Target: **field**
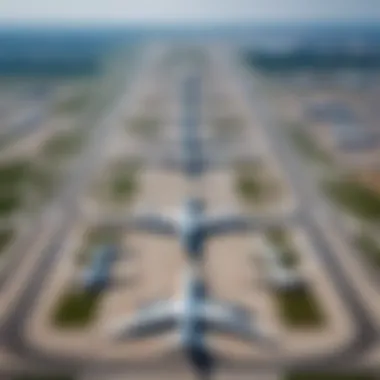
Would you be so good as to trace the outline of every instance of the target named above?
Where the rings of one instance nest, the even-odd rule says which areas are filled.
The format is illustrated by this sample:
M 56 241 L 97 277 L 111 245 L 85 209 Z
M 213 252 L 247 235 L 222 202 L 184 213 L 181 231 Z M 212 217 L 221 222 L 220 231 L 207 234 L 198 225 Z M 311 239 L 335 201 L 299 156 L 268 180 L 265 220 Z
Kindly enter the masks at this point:
M 357 177 L 358 181 L 362 183 L 365 186 L 371 189 L 377 193 L 380 193 L 380 172 L 376 170 L 368 170 L 366 171 L 362 171 L 358 173 L 357 172 Z
M 84 327 L 90 323 L 94 319 L 100 297 L 100 293 L 90 293 L 74 290 L 66 292 L 59 301 L 53 316 L 53 321 L 56 326 L 60 328 L 79 328 Z
M 109 191 L 112 198 L 117 202 L 126 202 L 132 199 L 132 197 L 137 191 L 136 174 L 133 170 L 125 171 L 125 172 L 121 170 L 116 173 L 110 180 Z
M 30 179 L 30 171 L 31 167 L 27 162 L 21 161 L 3 164 L 0 167 L 0 216 L 7 217 L 11 216 L 14 212 L 20 208 L 23 202 L 23 198 L 25 187 Z
M 240 166 L 236 168 L 236 189 L 238 194 L 243 200 L 252 205 L 264 202 L 273 201 L 278 193 L 278 186 L 270 176 L 260 162 Z
M 21 195 L 22 192 L 30 179 L 31 171 L 31 164 L 25 161 L 15 161 L 11 163 L 4 163 L 0 164 L 0 198 L 4 198 L 3 203 L 3 207 L 6 209 L 14 204 Z M 7 208 L 7 203 L 11 204 Z
M 42 148 L 42 152 L 44 156 L 49 159 L 59 159 L 63 158 L 67 156 L 78 152 L 82 142 L 83 138 L 79 133 L 71 132 L 64 132 L 66 133 L 61 133 L 54 136 L 49 139 Z
M 22 202 L 20 198 L 21 197 L 14 193 L 9 193 L 11 194 L 4 194 L 0 195 L 0 216 L 3 217 L 8 217 L 10 216 L 21 207 Z
M 116 205 L 128 204 L 133 200 L 133 196 L 137 194 L 138 190 L 138 169 L 136 165 L 126 162 L 121 162 L 109 166 L 106 173 L 102 177 L 97 185 L 95 191 L 99 200 Z
M 371 264 L 372 264 L 378 268 L 380 268 L 380 248 L 377 242 L 370 236 L 364 233 L 363 233 L 358 236 L 357 236 L 355 240 L 355 244 L 360 251 L 367 257 Z
M 375 222 L 380 220 L 380 196 L 374 191 L 362 185 L 358 182 L 349 178 L 338 180 L 330 180 L 326 181 L 322 184 L 322 188 L 328 197 L 336 203 L 346 211 L 357 217 L 370 222 Z
M 0 216 L 9 217 L 15 212 L 22 208 L 31 202 L 33 207 L 41 200 L 45 200 L 51 196 L 57 184 L 57 172 L 54 168 L 36 161 L 32 163 L 21 162 L 17 162 L 0 166 L 0 183 L 2 184 L 0 188 Z
M 306 287 L 302 288 L 298 288 L 293 290 L 276 291 L 275 298 L 280 315 L 285 324 L 290 327 L 317 327 L 321 325 L 324 319 L 322 313 L 316 300 L 308 289 Z

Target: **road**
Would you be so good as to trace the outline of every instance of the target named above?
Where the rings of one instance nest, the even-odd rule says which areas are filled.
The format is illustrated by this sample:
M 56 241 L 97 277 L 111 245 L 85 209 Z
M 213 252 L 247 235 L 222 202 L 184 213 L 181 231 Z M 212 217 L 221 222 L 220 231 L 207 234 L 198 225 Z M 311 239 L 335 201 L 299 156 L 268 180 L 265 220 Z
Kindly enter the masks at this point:
M 356 326 L 356 336 L 342 352 L 337 352 L 326 361 L 331 363 L 348 362 L 372 347 L 378 341 L 378 334 L 375 323 L 369 315 L 358 292 L 342 269 L 336 256 L 327 241 L 319 222 L 321 214 L 329 215 L 329 206 L 320 194 L 307 166 L 291 147 L 286 132 L 278 119 L 279 115 L 270 108 L 270 101 L 266 102 L 262 95 L 255 88 L 253 79 L 242 81 L 248 95 L 256 105 L 255 110 L 270 142 L 271 148 L 275 157 L 289 179 L 299 205 L 300 221 L 321 259 L 327 272 L 334 282 L 335 287 L 350 313 Z M 253 83 L 252 88 L 248 83 Z
M 33 305 L 44 284 L 45 279 L 58 257 L 60 250 L 78 216 L 80 194 L 84 191 L 86 185 L 103 159 L 105 141 L 113 135 L 110 131 L 110 127 L 121 123 L 118 119 L 124 117 L 124 110 L 130 95 L 128 90 L 126 98 L 118 99 L 117 105 L 112 105 L 109 110 L 104 111 L 105 116 L 94 130 L 90 140 L 78 159 L 78 163 L 67 182 L 67 185 L 52 204 L 44 212 L 32 232 L 38 233 L 44 223 L 48 222 L 50 217 L 61 218 L 61 222 L 59 228 L 43 251 L 24 291 L 13 307 L 0 329 L 0 337 L 3 344 L 17 355 L 25 358 L 29 358 L 34 362 L 46 364 L 50 362 L 54 367 L 58 366 L 65 369 L 64 359 L 50 360 L 44 355 L 33 354 L 34 350 L 28 344 L 24 334 L 25 324 L 33 309 Z M 22 252 L 27 250 L 29 240 L 27 239 L 17 248 Z M 136 67 L 143 72 L 150 63 L 149 61 L 141 65 L 135 63 Z M 12 261 L 11 267 L 16 266 L 24 255 L 18 253 L 17 260 Z M 5 283 L 13 274 L 9 272 L 1 278 L 0 282 Z M 140 74 L 134 84 L 138 89 L 144 76 Z M 32 234 L 28 234 L 30 240 Z

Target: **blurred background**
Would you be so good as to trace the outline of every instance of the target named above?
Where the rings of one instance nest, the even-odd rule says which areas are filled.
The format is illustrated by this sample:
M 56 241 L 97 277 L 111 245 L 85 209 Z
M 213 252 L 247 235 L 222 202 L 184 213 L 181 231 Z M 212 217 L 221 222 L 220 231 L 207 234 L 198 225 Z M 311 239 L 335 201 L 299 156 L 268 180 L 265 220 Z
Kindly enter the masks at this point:
M 0 379 L 196 379 L 378 379 L 380 375 L 379 308 L 380 237 L 380 2 L 376 0 L 158 0 L 154 1 L 88 0 L 1 0 L 0 9 Z M 151 337 L 151 330 L 172 329 L 172 318 L 180 337 Z M 209 324 L 233 336 L 205 338 L 204 325 Z M 234 335 L 249 337 L 254 329 L 256 335 L 253 347 L 234 342 Z M 128 340 L 115 328 L 134 330 L 141 340 Z M 266 343 L 275 336 L 277 346 L 268 352 Z M 127 217 L 144 216 L 128 225 Z M 169 321 L 157 318 L 169 310 Z M 208 211 L 222 226 L 206 218 Z

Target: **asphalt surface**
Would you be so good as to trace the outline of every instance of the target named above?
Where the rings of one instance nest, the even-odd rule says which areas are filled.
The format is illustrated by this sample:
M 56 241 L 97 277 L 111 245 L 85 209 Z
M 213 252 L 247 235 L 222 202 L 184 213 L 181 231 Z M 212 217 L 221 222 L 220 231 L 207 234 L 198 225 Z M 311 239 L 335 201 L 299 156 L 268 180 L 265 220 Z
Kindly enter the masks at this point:
M 354 338 L 341 353 L 337 352 L 324 362 L 332 363 L 348 362 L 372 347 L 378 340 L 378 333 L 376 325 L 368 313 L 358 292 L 353 286 L 350 280 L 342 270 L 338 260 L 328 244 L 317 220 L 320 214 L 325 211 L 328 215 L 328 203 L 319 195 L 316 185 L 311 177 L 307 166 L 291 147 L 286 131 L 282 128 L 280 120 L 276 119 L 276 112 L 270 109 L 270 102 L 265 102 L 260 94 L 256 92 L 254 86 L 246 90 L 256 105 L 256 111 L 270 141 L 272 151 L 278 162 L 290 180 L 299 206 L 300 221 L 324 265 L 324 269 L 332 279 L 338 294 L 345 304 L 356 327 L 356 334 Z
M 299 212 L 302 224 L 318 253 L 326 271 L 333 281 L 336 290 L 346 306 L 356 326 L 356 335 L 342 350 L 299 358 L 272 358 L 265 360 L 230 361 L 227 357 L 215 357 L 220 369 L 225 368 L 237 372 L 269 368 L 323 369 L 333 367 L 338 368 L 354 361 L 377 341 L 377 332 L 374 324 L 362 303 L 360 296 L 343 271 L 336 257 L 316 220 L 313 210 L 322 202 L 309 187 L 311 184 L 304 174 L 305 168 L 295 156 L 283 135 L 276 126 L 275 120 L 270 119 L 271 112 L 263 113 L 268 106 L 255 97 L 255 112 L 262 111 L 260 117 L 265 127 L 275 154 L 291 181 L 297 199 L 301 204 Z M 123 360 L 95 360 L 80 358 L 71 354 L 63 355 L 53 354 L 34 347 L 28 340 L 24 331 L 26 323 L 37 296 L 45 285 L 46 277 L 52 266 L 59 257 L 60 248 L 77 217 L 78 201 L 77 196 L 83 189 L 90 174 L 101 158 L 99 152 L 109 131 L 102 124 L 103 128 L 97 129 L 92 142 L 87 150 L 70 183 L 56 206 L 62 210 L 62 224 L 44 251 L 36 267 L 24 292 L 16 302 L 12 312 L 0 329 L 0 339 L 12 352 L 33 362 L 58 370 L 80 372 L 88 368 L 101 371 L 133 371 L 143 368 L 152 370 L 178 368 L 183 365 L 182 356 L 175 348 L 153 361 L 146 363 L 128 362 L 127 358 Z

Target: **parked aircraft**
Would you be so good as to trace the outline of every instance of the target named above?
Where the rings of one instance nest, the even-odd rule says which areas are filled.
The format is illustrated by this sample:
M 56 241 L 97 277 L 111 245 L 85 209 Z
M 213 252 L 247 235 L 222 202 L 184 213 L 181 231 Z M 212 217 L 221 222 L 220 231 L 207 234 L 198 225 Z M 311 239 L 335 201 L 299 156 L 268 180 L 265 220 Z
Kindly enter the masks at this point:
M 101 245 L 95 249 L 92 260 L 82 274 L 80 278 L 80 282 L 83 287 L 85 291 L 100 291 L 104 288 L 109 285 L 111 277 L 111 268 L 117 257 L 117 248 L 113 245 Z
M 186 269 L 181 288 L 179 299 L 157 301 L 143 307 L 135 314 L 126 318 L 122 318 L 107 326 L 106 334 L 109 338 L 117 340 L 146 338 L 169 332 L 175 329 L 179 330 L 179 344 L 195 366 L 199 367 L 205 364 L 204 359 L 209 357 L 210 350 L 207 346 L 205 333 L 209 331 L 233 336 L 248 343 L 259 343 L 264 345 L 268 348 L 276 348 L 277 344 L 272 334 L 266 331 L 257 321 L 253 321 L 250 313 L 241 306 L 218 300 L 208 297 L 206 287 L 202 279 L 199 268 L 195 265 L 189 265 Z
M 263 258 L 265 261 L 267 273 L 267 281 L 269 285 L 277 289 L 282 290 L 292 289 L 304 286 L 305 282 L 303 277 L 293 268 L 286 267 L 282 262 L 280 258 L 281 252 L 278 252 L 276 247 L 270 244 L 267 244 L 263 253 Z
M 207 170 L 230 164 L 236 162 L 252 161 L 252 158 L 241 156 L 241 147 L 232 146 L 228 146 L 221 144 L 215 139 L 202 137 L 201 132 L 201 76 L 197 74 L 186 76 L 182 85 L 181 98 L 182 109 L 180 123 L 180 131 L 179 140 L 173 141 L 162 141 L 155 147 L 151 147 L 148 154 L 141 159 L 144 161 L 148 161 L 151 166 L 158 166 L 170 170 L 174 170 L 182 172 L 190 178 L 199 176 Z
M 233 233 L 243 233 L 252 230 L 264 230 L 271 227 L 276 227 L 295 222 L 295 215 L 291 214 L 279 215 L 275 215 L 267 214 L 250 216 L 239 213 L 236 214 L 227 212 L 214 215 L 208 215 L 204 212 L 205 208 L 205 203 L 200 199 L 196 197 L 190 197 L 185 200 L 182 209 L 172 214 L 165 214 L 150 212 L 139 212 L 129 215 L 105 215 L 99 216 L 99 220 L 91 221 L 98 227 L 117 228 L 124 227 L 128 229 L 155 234 L 175 237 L 179 237 L 183 249 L 189 256 L 189 258 L 196 261 L 202 257 L 206 241 L 210 238 Z

